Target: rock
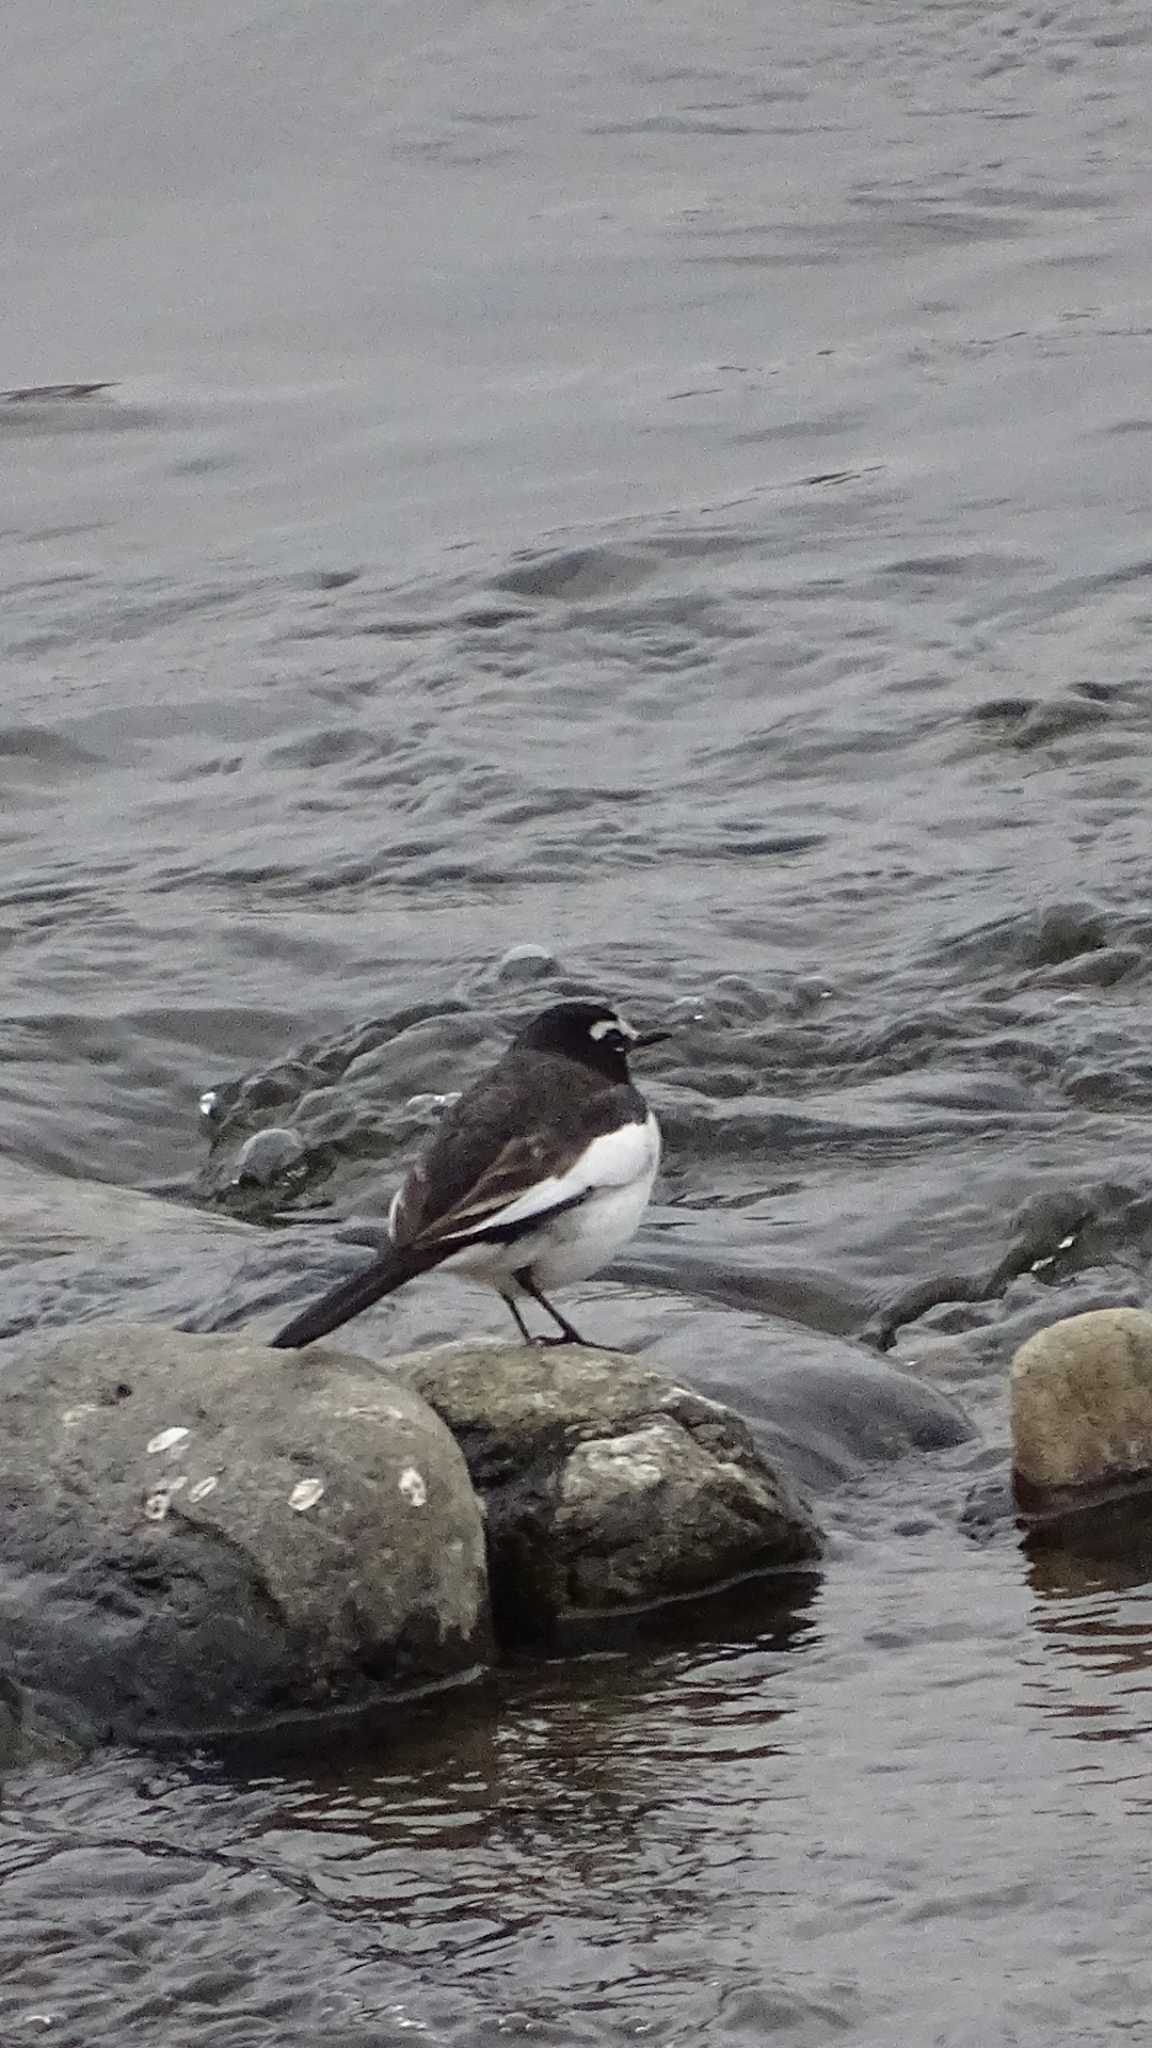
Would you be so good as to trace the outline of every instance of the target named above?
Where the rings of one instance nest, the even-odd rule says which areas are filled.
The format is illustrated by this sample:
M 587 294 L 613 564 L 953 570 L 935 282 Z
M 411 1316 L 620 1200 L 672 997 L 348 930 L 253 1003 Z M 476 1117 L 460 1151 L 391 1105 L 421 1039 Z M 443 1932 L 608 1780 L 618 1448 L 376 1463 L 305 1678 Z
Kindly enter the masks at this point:
M 498 1626 L 509 1640 L 554 1640 L 583 1619 L 648 1608 L 730 1584 L 737 1577 L 815 1560 L 822 1550 L 820 1533 L 794 1486 L 757 1451 L 746 1423 L 722 1406 L 614 1354 L 578 1346 L 552 1350 L 457 1344 L 407 1356 L 393 1366 L 443 1417 L 460 1445 L 487 1512 L 493 1604 Z
M 555 956 L 545 948 L 535 944 L 523 943 L 508 948 L 496 963 L 491 971 L 493 980 L 504 985 L 521 985 L 548 979 L 558 971 L 558 963 Z
M 971 1420 L 946 1392 L 861 1345 L 774 1318 L 728 1311 L 707 1344 L 697 1313 L 660 1338 L 660 1359 L 667 1369 L 694 1379 L 699 1369 L 703 1391 L 744 1416 L 761 1451 L 806 1491 L 820 1495 L 862 1476 L 870 1468 L 912 1455 L 945 1451 L 969 1441 L 975 1433 Z
M 783 1361 L 765 1371 L 764 1385 L 750 1419 L 757 1440 L 802 1485 L 821 1492 L 860 1476 L 872 1466 L 894 1463 L 908 1456 L 940 1453 L 968 1442 L 977 1434 L 970 1419 L 948 1394 L 912 1374 L 902 1372 L 858 1346 L 811 1343 L 812 1358 L 804 1358 L 805 1343 L 789 1338 Z
M 249 1181 L 265 1186 L 300 1166 L 305 1156 L 305 1147 L 297 1132 L 270 1125 L 252 1135 L 242 1146 L 237 1160 L 235 1176 L 238 1183 Z
M 333 1354 L 275 1352 L 231 1337 L 183 1334 L 159 1327 L 94 1323 L 0 1349 L 4 1421 L 0 1456 L 0 1660 L 37 1699 L 83 1713 L 94 1737 L 134 1739 L 193 1737 L 380 1704 L 399 1692 L 469 1673 L 488 1650 L 483 1522 L 462 1458 L 446 1428 L 415 1394 L 364 1361 Z
M 1053 1323 L 1035 1333 L 1017 1350 L 1010 1369 L 1014 1480 L 1018 1503 L 1027 1514 L 1050 1514 L 1152 1484 L 1152 1312 L 1116 1306 L 1085 1313 Z

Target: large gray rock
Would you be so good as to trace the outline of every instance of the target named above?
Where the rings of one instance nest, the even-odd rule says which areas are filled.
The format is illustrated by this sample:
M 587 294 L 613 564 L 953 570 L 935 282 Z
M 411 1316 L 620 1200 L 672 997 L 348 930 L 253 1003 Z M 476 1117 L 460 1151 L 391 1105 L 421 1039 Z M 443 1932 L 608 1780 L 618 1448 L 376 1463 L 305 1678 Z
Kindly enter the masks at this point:
M 584 1347 L 536 1348 L 459 1344 L 408 1355 L 392 1367 L 422 1394 L 452 1429 L 486 1505 L 494 1608 L 499 1626 L 509 1638 L 553 1639 L 571 1624 L 715 1590 L 738 1577 L 817 1559 L 822 1549 L 820 1531 L 790 1480 L 758 1453 L 747 1425 L 729 1410 L 619 1356 Z
M 1130 1307 L 1115 1307 L 1086 1313 L 1052 1323 L 1032 1336 L 1016 1351 L 1010 1372 L 1014 1476 L 1018 1500 L 1027 1513 L 1046 1514 L 1152 1486 L 1152 1312 Z
M 400 1691 L 467 1673 L 487 1654 L 488 1630 L 483 1522 L 461 1455 L 446 1428 L 416 1395 L 359 1358 L 275 1351 L 229 1337 L 184 1335 L 156 1327 L 100 1323 L 0 1348 L 0 1660 L 66 1723 L 77 1712 L 90 1734 L 132 1739 L 188 1736 L 370 1706 Z

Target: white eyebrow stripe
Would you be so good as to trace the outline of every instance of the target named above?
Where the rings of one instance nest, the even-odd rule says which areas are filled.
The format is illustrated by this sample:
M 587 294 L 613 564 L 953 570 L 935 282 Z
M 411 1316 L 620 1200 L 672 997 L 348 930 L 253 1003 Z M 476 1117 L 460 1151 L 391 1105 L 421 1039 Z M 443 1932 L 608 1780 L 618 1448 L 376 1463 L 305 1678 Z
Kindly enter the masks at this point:
M 589 1036 L 595 1040 L 599 1040 L 611 1033 L 617 1032 L 630 1039 L 634 1040 L 640 1035 L 623 1017 L 616 1016 L 593 1024 L 589 1028 Z

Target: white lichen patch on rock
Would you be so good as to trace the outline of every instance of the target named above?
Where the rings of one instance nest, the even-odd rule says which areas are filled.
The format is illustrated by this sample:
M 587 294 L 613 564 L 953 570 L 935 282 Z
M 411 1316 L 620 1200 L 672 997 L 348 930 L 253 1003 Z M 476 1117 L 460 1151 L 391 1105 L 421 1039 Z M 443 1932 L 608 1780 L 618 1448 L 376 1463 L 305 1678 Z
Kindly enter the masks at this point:
M 298 1482 L 289 1496 L 289 1507 L 298 1513 L 306 1512 L 318 1503 L 325 1493 L 324 1483 L 319 1478 L 312 1476 Z
M 670 1433 L 665 1425 L 655 1423 L 647 1428 L 616 1438 L 591 1439 L 578 1444 L 564 1466 L 560 1496 L 567 1501 L 578 1498 L 606 1483 L 640 1492 L 649 1491 L 660 1484 L 666 1475 Z
M 401 1473 L 398 1483 L 399 1490 L 412 1506 L 419 1508 L 425 1507 L 427 1500 L 427 1485 L 422 1475 L 416 1467 L 410 1465 Z
M 170 1426 L 155 1434 L 148 1442 L 146 1448 L 149 1455 L 166 1453 L 175 1450 L 187 1440 L 192 1432 L 185 1426 Z
M 178 1475 L 160 1485 L 147 1495 L 144 1504 L 144 1513 L 147 1519 L 153 1521 L 163 1521 L 168 1514 L 173 1497 L 186 1487 L 187 1479 L 185 1475 Z

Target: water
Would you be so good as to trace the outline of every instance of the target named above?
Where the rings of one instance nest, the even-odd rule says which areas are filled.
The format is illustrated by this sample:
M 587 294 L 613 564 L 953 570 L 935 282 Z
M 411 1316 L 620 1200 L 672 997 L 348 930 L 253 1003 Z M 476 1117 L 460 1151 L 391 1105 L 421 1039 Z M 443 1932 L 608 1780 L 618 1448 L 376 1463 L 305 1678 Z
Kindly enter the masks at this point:
M 764 1349 L 789 1342 L 780 1320 L 877 1342 L 966 1401 L 982 1444 L 875 1474 L 823 1506 L 833 1550 L 811 1604 L 787 1619 L 500 1674 L 480 1697 L 429 1708 L 371 1753 L 252 1768 L 116 1756 L 10 1779 L 0 1833 L 0 2038 L 112 2047 L 542 2043 L 1108 2044 L 1146 2013 L 1148 1561 L 1025 1553 L 1008 1530 L 976 1542 L 960 1521 L 968 1488 L 1003 1457 L 1005 1360 L 1025 1332 L 1071 1308 L 1148 1297 L 1149 626 L 1148 406 L 1151 27 L 1137 4 L 857 4 L 512 8 L 206 0 L 193 20 L 61 1 L 8 9 L 2 103 L 0 382 L 12 390 L 109 379 L 108 389 L 1 403 L 4 694 L 0 712 L 5 1328 L 78 1315 L 268 1316 L 331 1254 L 331 1215 L 371 1210 L 415 1092 L 453 1084 L 533 994 L 493 972 L 510 945 L 548 947 L 558 972 L 683 1026 L 650 1068 L 670 1147 L 662 1199 L 622 1276 L 574 1292 L 572 1313 L 756 1409 Z M 432 1020 L 304 1115 L 354 1134 L 308 1223 L 258 1237 L 130 1195 L 203 1193 L 202 1087 L 267 1070 L 416 1005 Z M 489 1311 L 432 1279 L 362 1326 L 383 1347 L 472 1329 Z

